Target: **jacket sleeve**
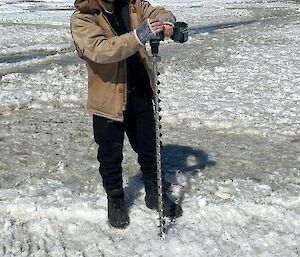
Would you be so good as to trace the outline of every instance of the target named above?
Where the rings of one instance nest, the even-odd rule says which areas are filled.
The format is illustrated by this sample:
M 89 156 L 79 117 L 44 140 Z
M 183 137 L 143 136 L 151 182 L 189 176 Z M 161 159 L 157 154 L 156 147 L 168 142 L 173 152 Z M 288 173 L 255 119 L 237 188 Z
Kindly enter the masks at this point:
M 136 4 L 140 5 L 141 13 L 143 20 L 144 20 L 148 18 L 157 18 L 157 19 L 170 22 L 174 24 L 176 21 L 176 19 L 174 15 L 169 11 L 164 8 L 165 7 L 159 6 L 153 7 L 148 1 L 142 0 L 136 0 Z
M 71 18 L 71 31 L 74 42 L 78 53 L 81 58 L 89 60 L 96 63 L 102 64 L 118 62 L 125 59 L 135 53 L 141 47 L 136 38 L 133 31 L 122 35 L 109 38 L 106 37 L 102 28 L 97 24 L 93 15 L 89 14 L 80 13 L 79 11 L 75 11 Z

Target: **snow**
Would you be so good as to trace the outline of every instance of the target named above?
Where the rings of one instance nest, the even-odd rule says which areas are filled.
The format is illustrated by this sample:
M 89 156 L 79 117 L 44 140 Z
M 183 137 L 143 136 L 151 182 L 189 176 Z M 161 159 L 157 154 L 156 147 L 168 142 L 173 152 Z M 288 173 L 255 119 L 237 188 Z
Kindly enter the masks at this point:
M 160 52 L 162 59 L 160 71 L 163 124 L 163 169 L 168 180 L 173 183 L 170 195 L 183 205 L 184 216 L 168 223 L 166 238 L 162 241 L 157 238 L 158 214 L 146 208 L 144 201 L 144 189 L 135 155 L 126 140 L 124 152 L 124 179 L 126 199 L 130 212 L 131 225 L 124 230 L 112 229 L 107 222 L 106 198 L 98 172 L 97 151 L 93 138 L 91 117 L 85 114 L 86 88 L 87 77 L 84 63 L 77 58 L 69 31 L 69 17 L 73 11 L 71 0 L 40 0 L 34 1 L 0 0 L 0 77 L 0 150 L 0 256 L 77 256 L 231 256 L 300 256 L 300 131 L 299 127 L 300 97 L 300 42 L 299 1 L 209 0 L 190 1 L 176 0 L 149 1 L 155 5 L 161 4 L 172 10 L 178 19 L 190 23 L 190 40 L 182 45 L 167 40 L 161 43 Z

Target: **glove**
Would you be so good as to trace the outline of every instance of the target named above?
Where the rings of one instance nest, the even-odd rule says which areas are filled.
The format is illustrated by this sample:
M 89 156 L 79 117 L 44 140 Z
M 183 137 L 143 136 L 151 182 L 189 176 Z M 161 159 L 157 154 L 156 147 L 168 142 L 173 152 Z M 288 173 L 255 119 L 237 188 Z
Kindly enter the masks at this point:
M 176 22 L 174 25 L 174 33 L 171 37 L 171 39 L 175 41 L 175 42 L 182 43 L 186 42 L 188 39 L 188 24 L 184 22 Z
M 140 44 L 143 45 L 152 38 L 156 36 L 156 34 L 152 29 L 150 24 L 150 20 L 148 19 L 146 20 L 144 20 L 137 29 L 134 30 L 134 33 Z

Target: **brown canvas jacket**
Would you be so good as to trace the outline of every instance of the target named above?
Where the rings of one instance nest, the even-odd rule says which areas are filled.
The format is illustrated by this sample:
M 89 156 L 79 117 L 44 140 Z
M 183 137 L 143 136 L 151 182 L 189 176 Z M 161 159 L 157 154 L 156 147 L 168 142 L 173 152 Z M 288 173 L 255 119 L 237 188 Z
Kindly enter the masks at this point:
M 133 31 L 120 36 L 116 35 L 105 16 L 103 15 L 99 6 L 96 0 L 76 0 L 75 3 L 76 10 L 71 17 L 71 31 L 75 46 L 79 56 L 86 61 L 88 74 L 88 92 L 87 109 L 89 113 L 97 115 L 118 121 L 123 121 L 123 112 L 126 108 L 127 98 L 127 80 L 126 63 L 125 59 L 138 51 L 140 54 L 151 81 L 151 86 L 153 86 L 152 75 L 153 75 L 151 63 L 145 47 L 140 45 L 135 36 Z M 132 31 L 138 27 L 141 22 L 148 18 L 168 19 L 175 21 L 173 14 L 162 7 L 152 7 L 147 1 L 141 0 L 131 0 L 129 3 L 129 14 Z

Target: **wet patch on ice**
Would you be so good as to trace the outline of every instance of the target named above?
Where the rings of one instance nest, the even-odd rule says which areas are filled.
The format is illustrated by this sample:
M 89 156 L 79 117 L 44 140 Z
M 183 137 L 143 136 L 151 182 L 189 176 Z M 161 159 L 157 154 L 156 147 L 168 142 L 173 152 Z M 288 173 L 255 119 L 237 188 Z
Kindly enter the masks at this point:
M 62 54 L 67 53 L 73 51 L 73 49 L 63 49 L 59 51 L 43 51 L 39 50 L 26 53 L 26 52 L 19 53 L 15 54 L 2 55 L 0 58 L 1 65 L 0 68 L 6 64 L 15 64 L 19 62 L 30 61 L 37 60 L 35 59 L 40 59 L 53 55 Z
M 230 23 L 225 23 L 213 25 L 205 26 L 201 27 L 197 27 L 189 28 L 189 35 L 191 35 L 203 33 L 213 33 L 217 30 L 223 29 L 232 28 L 239 26 L 243 26 L 251 24 L 258 21 L 254 20 L 252 21 L 242 21 Z

